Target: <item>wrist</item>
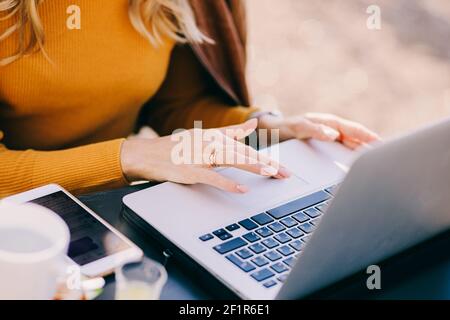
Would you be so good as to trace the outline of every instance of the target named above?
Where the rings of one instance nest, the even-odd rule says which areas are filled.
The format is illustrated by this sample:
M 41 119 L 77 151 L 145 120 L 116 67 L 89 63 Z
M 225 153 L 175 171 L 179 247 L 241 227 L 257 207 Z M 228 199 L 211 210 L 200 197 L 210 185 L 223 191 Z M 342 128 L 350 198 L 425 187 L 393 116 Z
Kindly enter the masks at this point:
M 279 117 L 271 115 L 265 115 L 260 118 L 259 117 L 258 125 L 258 129 L 268 129 L 266 130 L 273 129 L 280 129 L 280 128 L 282 125 L 283 119 Z
M 122 172 L 127 181 L 131 183 L 138 180 L 139 178 L 137 175 L 137 165 L 138 161 L 135 159 L 137 158 L 134 150 L 136 150 L 136 144 L 138 143 L 137 139 L 127 139 L 122 143 L 121 154 L 121 162 Z
M 281 121 L 283 117 L 281 112 L 276 110 L 274 111 L 261 111 L 255 112 L 250 115 L 249 119 L 257 119 L 258 121 L 258 129 L 267 129 L 278 128 Z

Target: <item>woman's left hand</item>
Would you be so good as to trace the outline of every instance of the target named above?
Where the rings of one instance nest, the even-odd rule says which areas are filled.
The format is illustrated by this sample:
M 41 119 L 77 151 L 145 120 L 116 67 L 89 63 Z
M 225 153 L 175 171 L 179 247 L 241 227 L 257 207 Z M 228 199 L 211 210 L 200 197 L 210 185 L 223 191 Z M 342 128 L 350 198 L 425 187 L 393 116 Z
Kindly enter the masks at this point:
M 338 141 L 352 149 L 356 149 L 360 146 L 381 140 L 378 135 L 361 124 L 341 118 L 332 114 L 318 113 L 309 113 L 302 116 L 289 117 L 285 118 L 271 115 L 265 115 L 259 118 L 259 129 L 280 129 L 280 141 L 297 138 L 298 139 L 304 139 L 313 138 L 324 141 Z

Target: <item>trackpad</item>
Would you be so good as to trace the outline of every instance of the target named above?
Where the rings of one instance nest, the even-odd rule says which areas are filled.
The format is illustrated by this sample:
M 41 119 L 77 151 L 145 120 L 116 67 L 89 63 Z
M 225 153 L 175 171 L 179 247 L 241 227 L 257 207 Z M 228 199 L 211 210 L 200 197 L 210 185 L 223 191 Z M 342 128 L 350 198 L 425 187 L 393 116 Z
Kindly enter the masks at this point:
M 275 179 L 261 176 L 232 168 L 221 170 L 220 174 L 249 187 L 250 191 L 245 194 L 238 194 L 226 193 L 226 196 L 229 197 L 243 205 L 252 209 L 266 209 L 271 206 L 290 199 L 297 196 L 310 189 L 310 184 L 306 180 L 294 175 L 287 179 Z

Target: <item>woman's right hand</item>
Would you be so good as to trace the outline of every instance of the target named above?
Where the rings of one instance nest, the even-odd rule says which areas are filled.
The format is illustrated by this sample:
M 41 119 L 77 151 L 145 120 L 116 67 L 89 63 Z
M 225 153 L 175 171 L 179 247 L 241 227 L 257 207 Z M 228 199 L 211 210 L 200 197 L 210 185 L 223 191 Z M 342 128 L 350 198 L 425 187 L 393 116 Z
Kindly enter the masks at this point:
M 257 120 L 250 120 L 242 124 L 218 129 L 194 129 L 176 133 L 171 136 L 161 137 L 152 139 L 130 138 L 125 141 L 122 146 L 121 156 L 122 170 L 129 182 L 142 180 L 161 181 L 170 181 L 183 184 L 195 184 L 200 183 L 210 185 L 223 190 L 236 193 L 244 193 L 248 191 L 248 187 L 225 177 L 213 169 L 217 167 L 233 167 L 264 176 L 280 179 L 289 177 L 290 173 L 276 162 L 252 148 L 237 141 L 244 138 L 253 132 L 257 126 Z M 192 162 L 192 158 L 198 160 Z

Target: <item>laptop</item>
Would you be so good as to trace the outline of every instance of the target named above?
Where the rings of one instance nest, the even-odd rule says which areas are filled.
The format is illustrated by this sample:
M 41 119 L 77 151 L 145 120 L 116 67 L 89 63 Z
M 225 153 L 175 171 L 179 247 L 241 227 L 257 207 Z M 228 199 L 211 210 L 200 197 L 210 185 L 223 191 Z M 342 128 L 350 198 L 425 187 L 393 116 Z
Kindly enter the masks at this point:
M 208 272 L 239 297 L 245 299 L 294 299 L 304 297 L 445 231 L 450 228 L 450 120 L 446 120 L 382 144 L 361 153 L 351 152 L 341 145 L 314 141 L 305 142 L 292 140 L 277 145 L 280 162 L 294 173 L 288 180 L 269 179 L 231 168 L 220 170 L 222 174 L 249 186 L 252 190 L 246 195 L 229 194 L 204 185 L 187 186 L 171 183 L 165 183 L 125 196 L 123 201 L 127 211 L 181 251 L 196 265 Z

